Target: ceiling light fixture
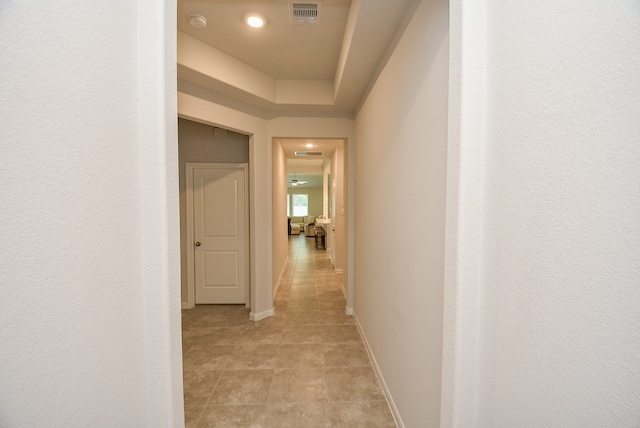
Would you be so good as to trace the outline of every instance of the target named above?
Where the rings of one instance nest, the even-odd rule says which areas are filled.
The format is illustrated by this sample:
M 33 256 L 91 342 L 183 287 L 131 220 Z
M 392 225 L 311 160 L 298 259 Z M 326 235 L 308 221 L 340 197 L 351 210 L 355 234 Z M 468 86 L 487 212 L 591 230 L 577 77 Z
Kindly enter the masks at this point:
M 252 27 L 257 28 L 263 27 L 266 21 L 264 17 L 258 14 L 249 14 L 245 16 L 245 21 L 248 25 Z
M 314 145 L 311 143 L 307 143 L 305 146 L 308 148 L 312 148 Z
M 197 14 L 192 14 L 188 16 L 189 24 L 194 28 L 198 29 L 202 29 L 206 28 L 207 24 L 207 20 L 204 16 Z

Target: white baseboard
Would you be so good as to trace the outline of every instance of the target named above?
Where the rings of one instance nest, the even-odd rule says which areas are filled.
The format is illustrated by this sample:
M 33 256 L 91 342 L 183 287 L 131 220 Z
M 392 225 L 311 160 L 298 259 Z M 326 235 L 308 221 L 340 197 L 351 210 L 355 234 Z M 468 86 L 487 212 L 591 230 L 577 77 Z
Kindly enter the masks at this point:
M 273 295 L 274 296 L 276 295 L 279 288 L 281 284 L 282 279 L 286 270 L 286 269 L 288 262 L 288 255 L 283 265 L 280 273 L 278 279 L 274 288 Z
M 190 305 L 189 302 L 181 302 L 181 309 L 191 309 L 195 307 L 195 306 Z
M 406 428 L 402 420 L 385 381 L 366 337 L 355 313 L 352 314 L 357 328 L 363 341 L 364 345 L 372 364 L 374 371 L 383 391 L 393 417 L 398 428 Z
M 346 306 L 345 309 L 345 314 L 350 316 L 353 315 L 353 308 Z M 346 301 L 348 301 L 348 297 L 347 292 L 344 286 L 344 284 L 345 283 L 341 284 L 341 289 L 345 298 Z
M 270 309 L 259 313 L 250 312 L 250 320 L 255 321 L 259 321 L 266 318 L 273 316 L 274 316 L 275 312 L 274 309 Z

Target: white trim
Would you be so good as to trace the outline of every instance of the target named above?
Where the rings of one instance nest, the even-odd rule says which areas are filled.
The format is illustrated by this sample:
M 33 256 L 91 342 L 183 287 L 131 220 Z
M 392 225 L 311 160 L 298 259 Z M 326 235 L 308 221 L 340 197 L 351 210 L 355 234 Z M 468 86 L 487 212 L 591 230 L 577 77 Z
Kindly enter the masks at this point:
M 273 292 L 273 296 L 276 296 L 278 290 L 287 267 L 289 256 L 288 258 L 288 254 L 284 262 Z
M 483 235 L 484 180 L 486 167 L 483 156 L 484 152 L 487 95 L 486 90 L 487 60 L 486 47 L 490 25 L 485 15 L 486 1 L 467 2 L 456 0 L 449 2 L 449 77 L 447 151 L 446 162 L 446 196 L 444 264 L 444 290 L 443 309 L 440 424 L 447 427 L 464 427 L 477 425 L 476 412 L 480 387 L 478 372 L 482 358 L 479 341 L 482 337 L 480 296 L 483 283 L 483 262 L 482 257 Z
M 246 271 L 245 306 L 250 308 L 250 286 L 251 282 L 250 269 L 250 240 L 249 235 L 250 231 L 249 224 L 250 219 L 249 214 L 250 209 L 249 202 L 249 186 L 248 163 L 189 163 L 185 163 L 186 187 L 185 195 L 186 199 L 185 215 L 186 227 L 185 241 L 184 243 L 186 250 L 187 302 L 182 303 L 183 308 L 188 309 L 195 307 L 195 259 L 194 246 L 192 245 L 194 233 L 193 214 L 193 173 L 196 168 L 207 168 L 211 169 L 220 168 L 243 168 L 245 177 L 245 212 L 245 247 L 247 256 L 245 266 Z
M 266 318 L 271 317 L 275 315 L 275 313 L 274 309 L 268 309 L 268 310 L 258 313 L 251 312 L 250 315 L 250 320 L 255 321 L 259 321 Z
M 185 193 L 186 201 L 185 212 L 186 230 L 184 246 L 186 250 L 186 268 L 187 290 L 187 300 L 186 304 L 189 309 L 195 307 L 195 289 L 194 256 L 194 249 L 190 242 L 193 240 L 194 233 L 193 216 L 193 168 L 190 163 L 186 163 L 185 165 L 186 185 Z
M 334 268 L 336 274 L 343 274 L 343 269 L 336 269 Z
M 370 359 L 372 366 L 386 398 L 387 403 L 389 406 L 391 413 L 398 428 L 405 428 L 404 424 L 386 383 L 377 362 L 356 315 L 354 312 L 353 316 L 357 329 L 363 341 L 366 350 Z
M 350 316 L 353 315 L 353 308 L 348 306 L 348 301 L 347 299 L 347 304 L 345 307 L 345 314 Z M 341 289 L 346 300 L 347 296 L 347 290 L 345 289 L 344 282 L 341 285 Z

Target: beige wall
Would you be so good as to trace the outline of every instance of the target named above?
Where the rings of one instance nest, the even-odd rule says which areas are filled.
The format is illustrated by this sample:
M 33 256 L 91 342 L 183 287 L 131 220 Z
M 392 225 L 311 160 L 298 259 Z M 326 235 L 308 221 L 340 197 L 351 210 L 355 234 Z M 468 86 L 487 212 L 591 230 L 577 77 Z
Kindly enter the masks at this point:
M 308 207 L 308 214 L 311 215 L 318 216 L 322 215 L 322 205 L 323 189 L 321 188 L 299 186 L 287 189 L 289 194 L 309 194 Z
M 406 427 L 438 427 L 440 422 L 440 400 L 444 263 L 445 196 L 447 149 L 448 69 L 448 1 L 435 0 L 422 2 L 356 119 L 355 178 L 355 260 L 354 311 L 392 398 L 393 403 Z
M 186 249 L 189 244 L 186 240 L 186 184 L 185 167 L 186 163 L 249 163 L 249 136 L 230 131 L 227 132 L 227 136 L 214 136 L 212 126 L 184 119 L 178 119 L 178 125 L 180 200 L 181 283 L 181 294 L 183 303 L 187 302 L 187 269 L 192 268 L 186 265 Z
M 283 274 L 288 257 L 288 242 L 286 236 L 288 237 L 286 208 L 287 186 L 287 169 L 285 153 L 280 143 L 275 138 L 272 143 L 273 187 L 272 201 L 273 213 L 273 285 L 274 291 L 278 285 L 278 280 Z
M 333 265 L 337 272 L 343 273 L 346 265 L 346 220 L 345 212 L 346 212 L 344 181 L 345 174 L 344 165 L 345 151 L 343 147 L 338 147 L 334 153 L 331 160 L 331 182 L 328 184 L 331 186 L 332 198 L 334 203 L 330 215 L 331 220 L 330 243 L 330 249 Z M 333 187 L 333 181 L 335 181 L 335 187 Z

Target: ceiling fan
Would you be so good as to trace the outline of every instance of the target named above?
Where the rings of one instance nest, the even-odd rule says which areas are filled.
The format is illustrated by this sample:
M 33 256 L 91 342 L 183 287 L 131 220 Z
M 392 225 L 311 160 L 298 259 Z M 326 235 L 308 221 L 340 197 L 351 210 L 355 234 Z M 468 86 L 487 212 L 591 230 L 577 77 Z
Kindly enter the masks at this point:
M 294 173 L 294 178 L 288 183 L 292 185 L 293 186 L 302 185 L 307 184 L 307 181 L 301 181 L 296 179 Z

